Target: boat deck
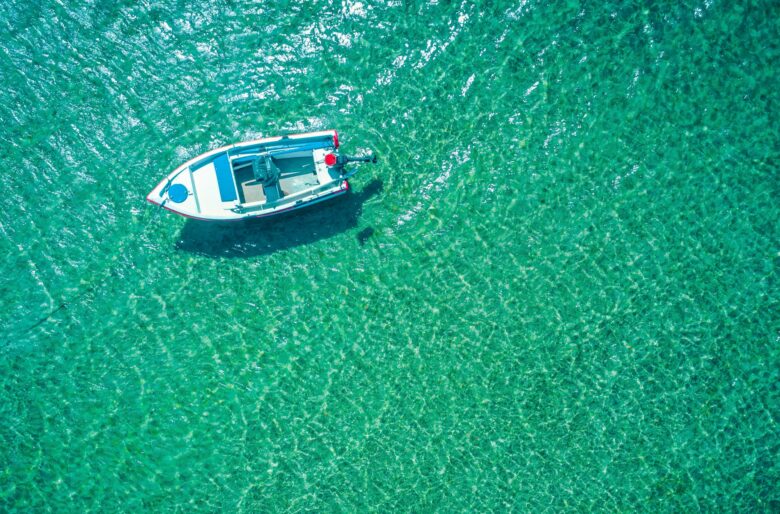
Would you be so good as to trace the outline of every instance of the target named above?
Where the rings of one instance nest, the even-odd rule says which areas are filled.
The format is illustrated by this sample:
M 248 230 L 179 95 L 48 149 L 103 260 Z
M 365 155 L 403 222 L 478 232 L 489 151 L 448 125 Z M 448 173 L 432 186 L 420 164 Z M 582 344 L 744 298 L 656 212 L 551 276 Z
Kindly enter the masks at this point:
M 264 188 L 262 184 L 258 183 L 254 178 L 251 164 L 244 164 L 233 169 L 236 181 L 240 203 L 249 203 L 263 201 L 273 202 L 286 196 L 317 186 L 319 182 L 312 157 L 290 157 L 276 159 L 274 161 L 280 170 L 281 174 L 278 185 Z

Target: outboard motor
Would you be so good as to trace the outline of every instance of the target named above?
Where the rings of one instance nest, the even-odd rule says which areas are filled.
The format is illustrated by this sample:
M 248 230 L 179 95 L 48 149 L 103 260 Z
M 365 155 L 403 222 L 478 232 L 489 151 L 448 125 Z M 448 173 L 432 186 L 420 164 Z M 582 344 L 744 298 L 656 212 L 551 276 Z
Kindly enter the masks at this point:
M 325 163 L 328 167 L 335 168 L 338 173 L 346 177 L 354 174 L 356 170 L 348 174 L 345 174 L 344 169 L 347 164 L 352 163 L 376 163 L 377 159 L 376 154 L 372 154 L 365 156 L 358 157 L 356 156 L 338 155 L 334 153 L 325 154 Z

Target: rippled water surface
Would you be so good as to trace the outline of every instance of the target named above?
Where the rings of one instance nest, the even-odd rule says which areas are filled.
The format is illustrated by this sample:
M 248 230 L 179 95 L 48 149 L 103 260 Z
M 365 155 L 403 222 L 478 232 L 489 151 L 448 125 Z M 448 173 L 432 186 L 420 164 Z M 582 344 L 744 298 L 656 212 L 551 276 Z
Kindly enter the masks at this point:
M 0 4 L 0 196 L 0 510 L 109 511 L 501 511 L 778 511 L 780 380 L 778 68 L 780 57 L 777 2 L 668 1 L 643 3 L 389 1 L 385 2 L 141 2 L 8 0 Z M 277 220 L 226 226 L 191 222 L 145 203 L 144 196 L 173 166 L 211 148 L 259 136 L 338 128 L 345 151 L 375 150 L 382 159 L 355 177 L 351 196 Z

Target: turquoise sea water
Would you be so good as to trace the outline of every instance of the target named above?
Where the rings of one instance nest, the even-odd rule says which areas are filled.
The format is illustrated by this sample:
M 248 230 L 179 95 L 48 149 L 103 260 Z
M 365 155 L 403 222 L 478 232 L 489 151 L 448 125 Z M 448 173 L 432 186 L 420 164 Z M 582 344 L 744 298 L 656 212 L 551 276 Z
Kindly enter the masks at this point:
M 776 2 L 447 2 L 135 2 L 0 2 L 0 198 L 0 511 L 442 511 L 778 511 L 780 381 L 778 66 L 780 62 L 780 11 Z M 339 128 L 344 151 L 376 150 L 382 160 L 354 178 L 352 196 L 277 220 L 226 226 L 191 222 L 145 203 L 144 196 L 174 166 L 211 148 L 253 137 Z

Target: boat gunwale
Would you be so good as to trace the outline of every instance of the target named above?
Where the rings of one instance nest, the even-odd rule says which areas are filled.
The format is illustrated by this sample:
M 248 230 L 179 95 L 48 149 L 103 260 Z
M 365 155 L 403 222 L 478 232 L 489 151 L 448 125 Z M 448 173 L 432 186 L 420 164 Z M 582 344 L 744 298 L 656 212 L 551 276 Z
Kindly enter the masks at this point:
M 351 189 L 348 181 L 344 179 L 344 184 L 342 188 L 323 194 L 309 201 L 299 203 L 283 209 L 273 209 L 270 213 L 266 210 L 262 210 L 257 214 L 240 215 L 235 217 L 216 218 L 212 217 L 203 217 L 197 216 L 173 209 L 161 203 L 149 198 L 146 199 L 151 203 L 178 215 L 191 219 L 202 221 L 215 222 L 236 222 L 253 219 L 268 217 L 290 211 L 304 208 L 328 199 L 345 194 Z

